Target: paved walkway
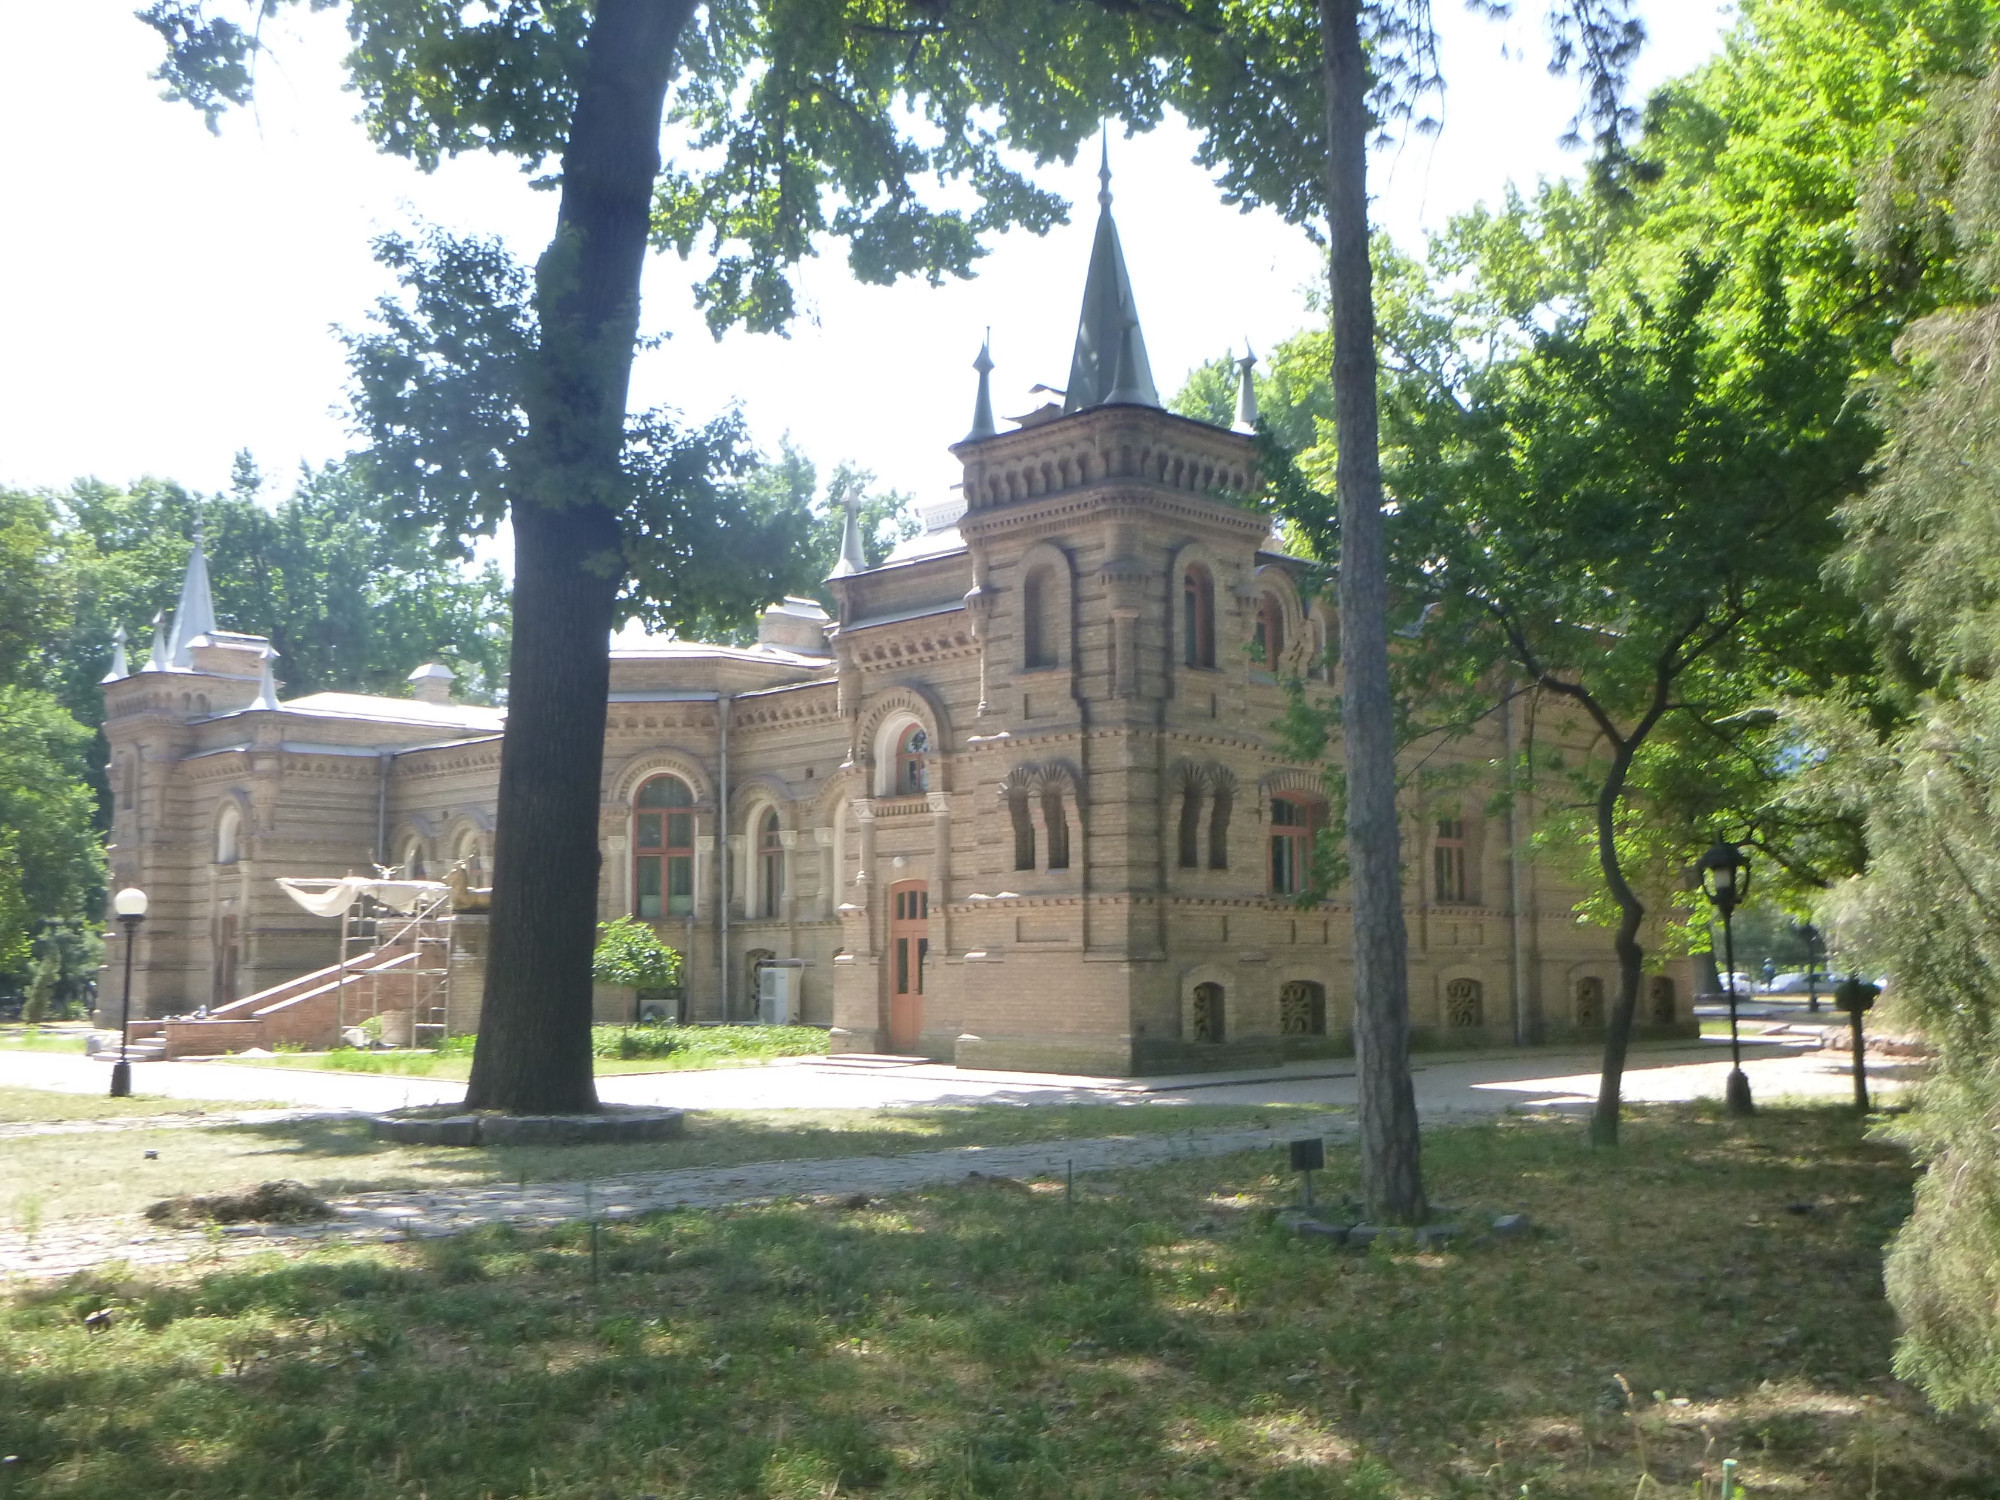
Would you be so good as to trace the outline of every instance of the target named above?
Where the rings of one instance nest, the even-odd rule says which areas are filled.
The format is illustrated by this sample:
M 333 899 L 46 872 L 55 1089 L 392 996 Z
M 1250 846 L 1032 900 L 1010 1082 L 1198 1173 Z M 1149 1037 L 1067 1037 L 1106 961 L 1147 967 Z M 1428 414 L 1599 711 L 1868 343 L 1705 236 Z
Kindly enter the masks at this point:
M 964 1070 L 898 1056 L 783 1059 L 766 1067 L 613 1075 L 598 1080 L 604 1101 L 704 1109 L 857 1109 L 968 1104 L 1299 1104 L 1343 1107 L 1358 1102 L 1358 1085 L 1352 1060 L 1299 1063 L 1272 1069 L 1130 1079 Z M 145 1062 L 134 1067 L 134 1089 L 144 1095 L 203 1101 L 250 1100 L 297 1108 L 370 1111 L 459 1101 L 463 1083 L 303 1068 L 257 1067 L 211 1062 Z M 1419 1108 L 1498 1111 L 1530 1102 L 1547 1107 L 1580 1107 L 1595 1100 L 1600 1053 L 1594 1048 L 1419 1055 L 1412 1062 Z M 1691 1041 L 1634 1047 L 1623 1082 L 1626 1099 L 1657 1102 L 1721 1096 L 1729 1067 L 1726 1043 Z M 1845 1096 L 1850 1090 L 1845 1054 L 1809 1050 L 1801 1037 L 1745 1046 L 1745 1067 L 1756 1098 Z M 0 1084 L 99 1095 L 108 1085 L 109 1063 L 76 1055 L 0 1051 Z M 1892 1061 L 1870 1058 L 1871 1087 L 1893 1088 L 1913 1070 Z
M 117 1261 L 148 1267 L 230 1259 L 274 1249 L 300 1249 L 330 1243 L 372 1243 L 444 1235 L 495 1222 L 545 1226 L 592 1218 L 610 1220 L 676 1208 L 707 1208 L 800 1197 L 865 1195 L 873 1197 L 964 1179 L 969 1175 L 1018 1179 L 1158 1164 L 1265 1148 L 1310 1133 L 1338 1139 L 1352 1134 L 1350 1119 L 1328 1116 L 1282 1126 L 1203 1130 L 877 1156 L 757 1163 L 625 1175 L 594 1180 L 421 1192 L 376 1192 L 333 1200 L 336 1218 L 319 1224 L 223 1226 L 211 1231 L 172 1231 L 108 1220 L 61 1223 L 29 1237 L 17 1230 L 0 1231 L 0 1274 L 41 1281 Z

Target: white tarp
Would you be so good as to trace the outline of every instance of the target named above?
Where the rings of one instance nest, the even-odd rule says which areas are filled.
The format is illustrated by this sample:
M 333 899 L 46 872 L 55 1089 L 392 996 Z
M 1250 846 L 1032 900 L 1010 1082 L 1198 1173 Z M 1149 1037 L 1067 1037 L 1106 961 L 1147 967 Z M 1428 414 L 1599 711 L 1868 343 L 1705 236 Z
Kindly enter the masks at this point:
M 446 893 L 449 888 L 441 882 L 414 880 L 386 880 L 373 877 L 349 876 L 339 880 L 279 878 L 277 882 L 296 903 L 313 915 L 338 918 L 359 896 L 366 895 L 400 912 L 411 912 L 419 905 Z

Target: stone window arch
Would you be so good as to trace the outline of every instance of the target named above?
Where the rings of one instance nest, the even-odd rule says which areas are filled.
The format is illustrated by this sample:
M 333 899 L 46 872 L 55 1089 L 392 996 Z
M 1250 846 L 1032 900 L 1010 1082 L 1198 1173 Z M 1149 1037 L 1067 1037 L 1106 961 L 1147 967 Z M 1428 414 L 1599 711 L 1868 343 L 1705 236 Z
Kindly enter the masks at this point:
M 454 852 L 454 864 L 464 866 L 469 884 L 476 888 L 485 883 L 485 863 L 483 846 L 479 831 L 473 827 L 466 827 L 459 833 Z
M 921 710 L 910 693 L 897 694 L 905 702 L 884 712 L 864 742 L 872 747 L 873 761 L 872 781 L 876 797 L 918 796 L 935 786 L 942 790 L 942 782 L 933 774 L 943 743 L 932 715 Z M 909 785 L 913 778 L 920 782 L 913 790 Z
M 1307 674 L 1311 679 L 1329 684 L 1335 683 L 1339 657 L 1338 613 L 1327 599 L 1320 598 L 1315 600 L 1307 616 L 1312 655 Z
M 1455 811 L 1435 820 L 1432 853 L 1433 896 L 1438 903 L 1462 904 L 1470 900 L 1469 850 L 1465 819 Z
M 689 784 L 678 775 L 663 772 L 641 782 L 633 797 L 634 914 L 647 921 L 694 914 L 695 893 L 694 794 Z
M 1279 995 L 1279 1033 L 1288 1036 L 1324 1036 L 1327 1030 L 1325 988 L 1319 981 L 1294 979 L 1281 984 Z
M 1194 869 L 1200 866 L 1199 844 L 1202 808 L 1205 790 L 1202 779 L 1197 775 L 1189 775 L 1181 786 L 1181 802 L 1178 821 L 1178 866 L 1184 869 Z
M 1480 981 L 1474 978 L 1462 976 L 1448 980 L 1444 988 L 1444 1021 L 1447 1028 L 1456 1030 L 1481 1028 L 1484 1024 L 1483 999 L 1483 988 Z
M 1222 767 L 1216 766 L 1211 768 L 1208 778 L 1212 801 L 1210 815 L 1208 867 L 1213 870 L 1224 870 L 1228 868 L 1229 827 L 1233 810 L 1235 783 L 1234 776 Z
M 241 857 L 242 813 L 238 805 L 232 799 L 224 805 L 216 821 L 215 834 L 214 863 L 221 866 L 236 865 Z
M 1070 844 L 1068 818 L 1063 802 L 1063 794 L 1061 786 L 1052 782 L 1045 782 L 1040 792 L 1044 822 L 1047 832 L 1047 851 L 1046 868 L 1050 870 L 1068 870 L 1070 862 Z
M 404 878 L 411 880 L 428 880 L 428 862 L 424 843 L 421 838 L 411 835 L 403 846 L 403 854 L 400 863 Z

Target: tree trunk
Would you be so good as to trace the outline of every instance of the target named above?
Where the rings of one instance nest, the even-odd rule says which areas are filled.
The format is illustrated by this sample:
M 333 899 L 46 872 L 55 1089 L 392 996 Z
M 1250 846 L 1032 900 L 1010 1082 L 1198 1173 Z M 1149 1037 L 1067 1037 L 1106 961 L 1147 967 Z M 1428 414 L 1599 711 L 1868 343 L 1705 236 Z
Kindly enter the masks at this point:
M 1623 874 L 1616 843 L 1616 811 L 1637 746 L 1636 741 L 1620 745 L 1598 797 L 1596 813 L 1598 855 L 1604 879 L 1622 914 L 1613 945 L 1619 961 L 1619 992 L 1606 1024 L 1605 1052 L 1598 1099 L 1592 1119 L 1591 1135 L 1594 1146 L 1616 1146 L 1619 1136 L 1622 1076 L 1642 978 L 1643 951 L 1637 938 L 1646 910 Z
M 589 1034 L 599 858 L 597 828 L 608 681 L 608 639 L 619 578 L 620 457 L 665 93 L 693 0 L 598 0 L 565 152 L 557 231 L 536 269 L 540 344 L 530 377 L 528 449 L 511 505 L 516 561 L 507 721 L 499 782 L 489 963 L 467 1105 L 522 1114 L 596 1109 Z
M 1321 0 L 1320 12 L 1327 105 L 1330 269 L 1340 545 L 1339 600 L 1349 841 L 1353 873 L 1355 1038 L 1360 1086 L 1361 1188 L 1371 1216 L 1412 1223 L 1426 1215 L 1418 1124 L 1409 1065 L 1407 950 L 1396 800 L 1394 728 L 1388 666 L 1386 570 L 1379 461 L 1375 342 L 1367 204 L 1368 76 L 1361 35 L 1360 0 Z

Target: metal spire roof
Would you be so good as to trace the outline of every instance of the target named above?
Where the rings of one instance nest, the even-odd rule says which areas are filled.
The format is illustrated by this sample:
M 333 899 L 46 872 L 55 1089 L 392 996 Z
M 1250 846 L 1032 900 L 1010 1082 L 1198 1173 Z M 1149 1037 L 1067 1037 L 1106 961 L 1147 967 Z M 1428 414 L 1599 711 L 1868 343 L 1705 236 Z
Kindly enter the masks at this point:
M 114 647 L 113 656 L 109 671 L 101 681 L 105 683 L 121 680 L 130 675 L 127 654 L 128 636 L 121 622 L 114 631 L 113 640 Z
M 1100 168 L 1099 217 L 1091 256 L 1064 407 L 1065 414 L 1112 402 L 1155 406 L 1161 405 L 1152 377 L 1127 270 L 1112 214 L 1107 139 Z
M 248 707 L 252 710 L 276 711 L 280 708 L 274 677 L 273 666 L 277 653 L 267 646 L 262 653 L 260 682 L 257 696 Z
M 838 578 L 868 570 L 859 521 L 860 494 L 858 488 L 848 495 L 845 504 L 845 516 L 840 557 L 829 577 Z
M 191 643 L 198 637 L 213 634 L 217 627 L 205 556 L 202 524 L 198 519 L 180 597 L 174 615 L 168 646 L 168 661 L 172 667 L 187 668 L 192 666 Z
M 153 622 L 153 637 L 147 671 L 161 672 L 169 669 L 168 641 L 165 612 L 156 612 Z
M 964 441 L 976 440 L 996 435 L 997 429 L 992 405 L 990 375 L 994 365 L 990 353 L 990 327 L 972 367 L 978 372 L 978 382 L 972 426 Z

